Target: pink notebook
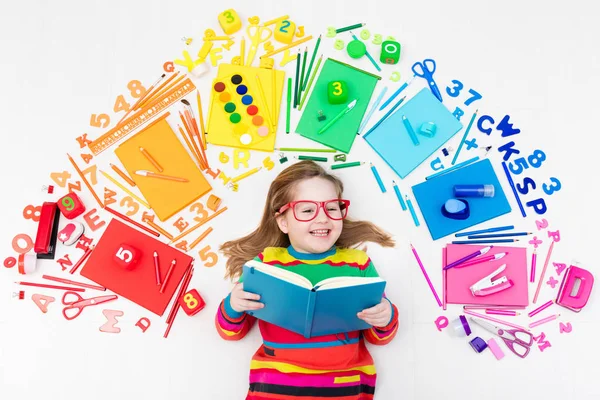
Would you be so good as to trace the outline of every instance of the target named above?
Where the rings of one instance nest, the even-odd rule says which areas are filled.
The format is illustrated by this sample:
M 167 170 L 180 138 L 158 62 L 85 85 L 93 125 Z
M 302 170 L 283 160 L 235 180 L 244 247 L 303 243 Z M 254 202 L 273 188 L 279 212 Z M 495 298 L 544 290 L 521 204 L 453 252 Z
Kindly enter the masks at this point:
M 499 260 L 484 262 L 463 268 L 451 268 L 446 271 L 446 303 L 451 304 L 509 306 L 518 306 L 527 307 L 529 302 L 528 295 L 527 258 L 526 248 L 495 246 L 485 255 L 491 255 L 504 252 L 509 252 L 506 256 Z M 505 290 L 488 296 L 473 296 L 470 290 L 470 286 L 493 272 L 503 264 L 506 264 L 506 269 L 497 276 L 506 276 L 515 285 Z M 487 246 L 447 244 L 446 250 L 446 262 L 449 264 Z

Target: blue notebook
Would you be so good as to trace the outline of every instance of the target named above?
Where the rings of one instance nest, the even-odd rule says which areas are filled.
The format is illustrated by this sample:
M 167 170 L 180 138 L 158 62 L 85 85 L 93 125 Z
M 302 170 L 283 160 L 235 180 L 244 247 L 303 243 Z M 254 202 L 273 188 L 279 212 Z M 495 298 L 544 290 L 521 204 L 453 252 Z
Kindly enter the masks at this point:
M 371 326 L 357 317 L 357 313 L 380 303 L 386 283 L 382 278 L 350 277 L 339 277 L 326 279 L 313 286 L 309 280 L 293 272 L 256 261 L 249 261 L 243 268 L 244 291 L 259 294 L 265 306 L 261 309 L 246 312 L 257 318 L 302 335 L 306 338 L 353 331 L 371 328 Z
M 433 95 L 429 89 L 425 88 L 401 106 L 377 128 L 362 137 L 397 174 L 401 178 L 405 177 L 430 156 L 463 127 L 462 125 L 442 103 Z M 436 126 L 436 131 L 432 138 L 418 134 L 421 125 L 432 121 Z M 403 122 L 402 115 L 406 116 L 417 135 L 419 145 L 414 145 Z
M 435 240 L 458 231 L 489 220 L 510 212 L 511 208 L 489 159 L 485 159 L 480 161 L 440 176 L 432 178 L 411 188 L 433 239 Z M 468 201 L 470 209 L 470 217 L 464 220 L 456 220 L 445 217 L 440 210 L 448 198 L 455 198 L 453 189 L 456 184 L 492 184 L 495 189 L 494 197 L 474 197 L 462 198 Z

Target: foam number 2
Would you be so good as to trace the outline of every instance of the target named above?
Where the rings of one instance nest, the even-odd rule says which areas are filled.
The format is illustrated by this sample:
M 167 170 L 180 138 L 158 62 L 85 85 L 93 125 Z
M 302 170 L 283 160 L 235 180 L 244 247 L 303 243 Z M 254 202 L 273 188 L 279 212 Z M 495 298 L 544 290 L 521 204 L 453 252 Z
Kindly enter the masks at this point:
M 23 213 L 23 217 L 26 219 L 30 219 L 34 221 L 35 222 L 39 222 L 41 213 L 41 206 L 38 206 L 34 207 L 33 205 L 29 205 L 24 208 Z
M 130 91 L 132 97 L 136 98 L 140 98 L 141 97 L 146 93 L 146 89 L 144 88 L 139 80 L 133 80 L 128 83 L 127 87 Z
M 279 30 L 279 31 L 284 33 L 288 33 L 288 30 L 287 30 L 290 26 L 291 25 L 290 21 L 286 20 L 285 20 L 281 22 L 283 23 L 282 24 Z
M 188 308 L 191 310 L 195 309 L 199 304 L 198 300 L 190 293 L 186 293 L 183 299 L 183 300 Z
M 210 246 L 207 246 L 200 250 L 198 254 L 201 260 L 205 262 L 204 266 L 207 267 L 212 267 L 217 264 L 218 259 L 218 255 L 213 252 L 209 250 L 211 250 Z

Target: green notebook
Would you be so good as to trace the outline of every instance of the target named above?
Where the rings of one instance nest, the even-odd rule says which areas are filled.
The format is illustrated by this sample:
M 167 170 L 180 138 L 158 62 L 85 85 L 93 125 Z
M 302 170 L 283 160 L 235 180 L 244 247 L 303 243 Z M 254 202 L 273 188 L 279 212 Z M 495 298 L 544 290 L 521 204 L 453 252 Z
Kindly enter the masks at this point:
M 314 86 L 307 104 L 295 131 L 305 137 L 345 153 L 349 152 L 356 136 L 361 122 L 366 111 L 375 87 L 380 77 L 341 62 L 331 59 L 327 59 Z M 328 100 L 327 89 L 328 82 L 343 81 L 347 84 L 348 97 L 343 104 L 330 104 Z M 318 134 L 319 130 L 341 112 L 355 99 L 357 100 L 356 106 L 322 134 Z M 327 117 L 324 121 L 318 121 L 320 111 Z

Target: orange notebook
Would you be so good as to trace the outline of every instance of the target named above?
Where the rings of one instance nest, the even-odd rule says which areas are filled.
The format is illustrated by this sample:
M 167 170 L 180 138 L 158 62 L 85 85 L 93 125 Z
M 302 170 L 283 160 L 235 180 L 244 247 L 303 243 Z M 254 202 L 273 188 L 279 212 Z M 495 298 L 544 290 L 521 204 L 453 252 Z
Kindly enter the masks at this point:
M 165 244 L 113 218 L 109 224 L 87 262 L 81 271 L 81 275 L 160 316 L 162 316 L 191 262 L 193 258 Z M 122 244 L 128 244 L 140 252 L 139 259 L 132 270 L 127 270 L 115 263 L 113 256 L 120 248 Z M 156 283 L 156 279 L 153 254 L 155 250 L 159 254 L 161 276 L 163 280 L 172 261 L 176 259 L 176 264 L 163 294 L 159 293 L 160 288 Z
M 118 147 L 115 152 L 130 176 L 133 180 L 160 220 L 164 221 L 194 202 L 212 189 L 210 185 L 188 153 L 166 120 L 167 113 Z M 190 182 L 180 182 L 137 175 L 134 171 L 145 170 L 160 173 L 139 149 L 143 147 L 164 170 L 160 174 L 187 179 Z

